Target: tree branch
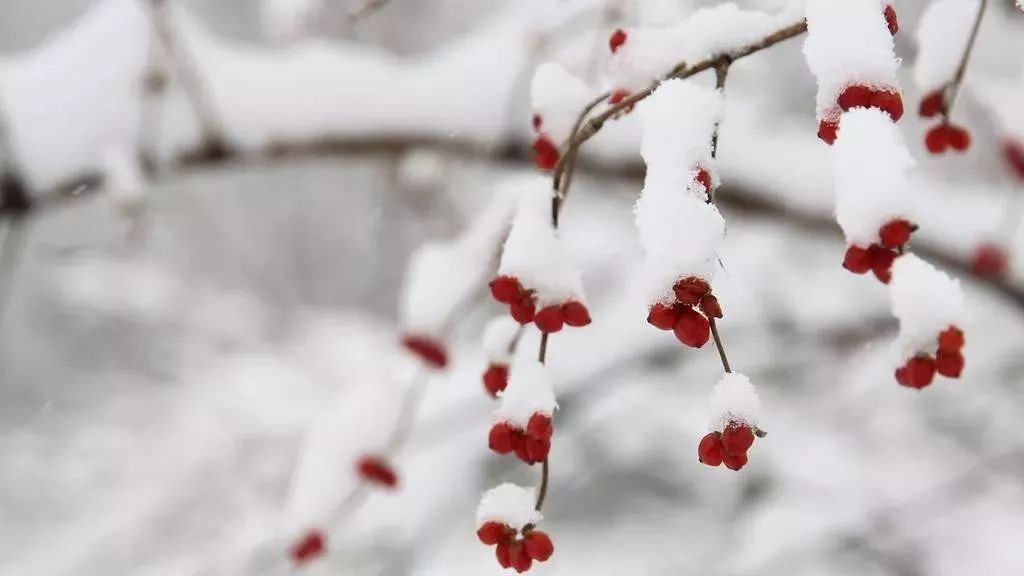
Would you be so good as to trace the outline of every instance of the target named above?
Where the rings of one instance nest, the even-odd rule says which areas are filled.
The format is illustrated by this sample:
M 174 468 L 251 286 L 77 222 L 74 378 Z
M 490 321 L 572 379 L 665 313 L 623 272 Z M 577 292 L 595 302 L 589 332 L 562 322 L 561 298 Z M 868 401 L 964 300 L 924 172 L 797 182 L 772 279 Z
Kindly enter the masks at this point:
M 942 113 L 944 118 L 948 121 L 950 115 L 964 78 L 970 57 L 979 34 L 981 24 L 987 5 L 987 0 L 980 0 L 977 14 L 972 27 L 968 40 L 954 76 L 947 87 L 947 97 L 943 101 Z

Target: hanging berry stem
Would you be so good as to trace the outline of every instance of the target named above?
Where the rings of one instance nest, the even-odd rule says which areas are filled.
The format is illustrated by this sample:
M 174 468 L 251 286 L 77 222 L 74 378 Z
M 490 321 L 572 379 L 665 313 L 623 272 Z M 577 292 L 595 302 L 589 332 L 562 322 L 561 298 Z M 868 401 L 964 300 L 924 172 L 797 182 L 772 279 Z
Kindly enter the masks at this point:
M 722 363 L 724 372 L 728 373 L 732 372 L 730 364 L 714 317 L 709 316 L 709 321 L 711 333 Z M 719 63 L 715 65 L 716 81 L 716 87 L 720 92 L 724 92 L 725 85 L 732 59 L 727 56 L 721 56 Z M 716 123 L 712 134 L 711 145 L 711 157 L 716 159 L 718 147 L 720 122 Z M 714 188 L 708 188 L 708 202 L 714 204 Z
M 944 118 L 948 119 L 958 94 L 964 78 L 970 57 L 979 34 L 981 22 L 987 6 L 987 0 L 980 0 L 978 11 L 966 46 L 960 62 L 953 78 L 947 88 L 947 98 L 944 99 L 942 113 Z

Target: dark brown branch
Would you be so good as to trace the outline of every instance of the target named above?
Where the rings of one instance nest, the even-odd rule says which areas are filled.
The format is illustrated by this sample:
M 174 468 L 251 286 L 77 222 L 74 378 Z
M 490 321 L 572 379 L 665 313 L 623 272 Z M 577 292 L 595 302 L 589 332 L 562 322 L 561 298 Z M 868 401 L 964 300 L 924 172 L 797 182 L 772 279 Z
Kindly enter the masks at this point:
M 963 82 L 970 57 L 979 34 L 981 24 L 987 5 L 987 0 L 980 0 L 977 14 L 972 26 L 971 32 L 955 74 L 946 89 L 946 98 L 943 99 L 942 115 L 948 121 L 950 114 Z
M 542 463 L 541 481 L 535 507 L 536 511 L 541 511 L 546 498 L 549 482 L 549 461 L 546 457 Z

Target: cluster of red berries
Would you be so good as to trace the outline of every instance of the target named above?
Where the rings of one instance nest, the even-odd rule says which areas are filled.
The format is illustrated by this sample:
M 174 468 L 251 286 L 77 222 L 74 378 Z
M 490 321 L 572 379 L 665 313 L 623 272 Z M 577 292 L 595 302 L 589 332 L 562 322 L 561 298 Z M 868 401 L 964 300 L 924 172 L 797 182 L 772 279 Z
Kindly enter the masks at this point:
M 516 530 L 505 524 L 497 522 L 486 522 L 476 532 L 481 542 L 488 546 L 496 545 L 496 556 L 499 563 L 503 568 L 514 568 L 519 574 L 528 571 L 532 566 L 533 561 L 544 562 L 550 558 L 554 551 L 554 546 L 549 536 L 544 532 L 527 527 L 523 531 L 522 538 L 519 538 Z
M 410 334 L 404 336 L 401 341 L 403 347 L 417 356 L 425 363 L 430 366 L 436 368 L 443 368 L 447 366 L 448 359 L 446 350 L 443 344 L 437 340 L 431 337 L 422 335 Z
M 507 387 L 509 375 L 509 368 L 507 364 L 491 363 L 483 374 L 482 379 L 485 389 L 491 397 L 495 397 Z
M 296 565 L 303 565 L 322 555 L 326 550 L 325 538 L 322 532 L 314 530 L 307 533 L 298 541 L 293 545 L 289 552 L 289 556 Z
M 359 477 L 366 482 L 388 488 L 396 488 L 398 481 L 398 477 L 396 473 L 389 463 L 380 457 L 374 456 L 363 456 L 357 462 L 356 467 Z
M 543 333 L 554 333 L 559 331 L 566 325 L 573 327 L 582 327 L 591 324 L 589 312 L 585 305 L 576 301 L 570 301 L 557 305 L 548 306 L 537 311 L 535 301 L 535 291 L 524 288 L 517 278 L 509 276 L 499 276 L 489 283 L 493 298 L 500 303 L 509 305 L 511 317 L 521 324 L 534 323 Z
M 875 108 L 886 112 L 895 123 L 903 117 L 904 108 L 900 92 L 890 89 L 875 89 L 867 86 L 854 84 L 845 88 L 837 99 L 837 106 L 842 113 L 857 107 L 868 108 Z M 819 124 L 818 137 L 829 145 L 833 144 L 838 134 L 839 114 L 835 114 L 821 120 Z
M 532 145 L 534 156 L 535 167 L 543 171 L 550 171 L 554 169 L 558 162 L 560 155 L 557 147 L 548 134 L 542 132 L 543 124 L 543 118 L 538 114 L 532 115 L 532 126 L 534 131 L 537 135 Z
M 912 233 L 917 230 L 917 226 L 903 219 L 895 219 L 881 227 L 879 233 L 880 243 L 872 244 L 866 248 L 855 245 L 849 246 L 844 257 L 843 267 L 856 274 L 864 274 L 869 271 L 873 272 L 877 279 L 887 285 L 891 279 L 891 269 L 894 261 L 902 252 Z
M 709 433 L 702 438 L 698 447 L 698 458 L 700 462 L 709 466 L 716 467 L 724 463 L 728 469 L 737 471 L 744 467 L 748 461 L 747 452 L 753 444 L 755 435 L 751 427 L 743 423 L 737 422 L 730 422 L 722 432 L 715 431 Z
M 514 452 L 523 462 L 531 465 L 545 460 L 550 452 L 553 427 L 551 416 L 539 413 L 534 413 L 529 420 L 525 431 L 509 422 L 500 422 L 493 425 L 490 431 L 488 440 L 490 449 L 498 454 L 502 455 Z
M 959 152 L 964 152 L 970 147 L 971 141 L 970 133 L 963 127 L 952 124 L 948 119 L 945 98 L 945 89 L 943 88 L 932 92 L 923 98 L 919 107 L 919 115 L 924 118 L 931 118 L 942 114 L 941 122 L 934 126 L 926 133 L 925 140 L 926 147 L 931 154 L 941 154 L 950 149 Z
M 707 282 L 697 277 L 688 277 L 677 281 L 673 288 L 676 301 L 672 304 L 656 303 L 650 308 L 647 320 L 652 326 L 662 330 L 672 330 L 680 342 L 687 346 L 701 348 L 710 338 L 710 325 L 709 318 L 721 318 L 723 314 L 717 298 L 713 295 Z M 699 308 L 699 313 L 695 308 Z
M 936 355 L 919 354 L 909 359 L 906 364 L 895 371 L 895 378 L 900 385 L 911 388 L 921 389 L 931 384 L 936 373 L 949 378 L 959 378 L 963 370 L 965 361 L 961 351 L 965 341 L 963 332 L 955 326 L 950 326 L 939 335 Z
M 1006 272 L 1009 262 L 1009 258 L 1004 249 L 998 245 L 993 243 L 983 243 L 975 251 L 972 261 L 972 272 L 979 276 L 990 278 L 995 278 L 1001 276 Z

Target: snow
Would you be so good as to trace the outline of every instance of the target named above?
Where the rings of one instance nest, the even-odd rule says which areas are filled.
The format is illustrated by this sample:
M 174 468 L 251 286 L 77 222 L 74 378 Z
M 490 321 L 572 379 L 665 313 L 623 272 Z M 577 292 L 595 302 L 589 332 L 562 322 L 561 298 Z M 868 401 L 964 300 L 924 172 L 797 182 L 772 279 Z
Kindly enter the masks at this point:
M 303 36 L 312 21 L 322 9 L 324 0 L 261 0 L 259 4 L 260 12 L 260 22 L 265 33 L 271 39 L 281 42 L 288 42 L 296 40 Z
M 1024 99 L 1024 69 L 1020 74 L 1014 78 L 1005 79 L 985 78 L 967 85 L 968 89 L 977 97 L 992 117 L 995 125 L 1002 135 L 1011 136 L 1024 142 L 1024 108 L 1020 104 Z
M 950 326 L 956 326 L 965 331 L 966 308 L 959 282 L 913 254 L 908 254 L 896 259 L 893 265 L 890 289 L 893 315 L 899 320 L 900 330 L 894 348 L 898 365 L 919 352 L 931 354 L 936 350 L 938 335 Z
M 569 137 L 580 113 L 586 105 L 596 94 L 580 79 L 574 76 L 559 64 L 554 62 L 545 62 L 536 69 L 531 84 L 531 107 L 534 114 L 538 114 L 543 121 L 541 132 L 547 134 L 557 146 Z
M 529 524 L 537 524 L 544 518 L 535 508 L 535 488 L 524 488 L 514 484 L 506 482 L 485 492 L 478 505 L 476 514 L 477 526 L 479 527 L 488 522 L 498 522 L 519 530 Z
M 507 365 L 511 360 L 512 353 L 511 348 L 521 330 L 521 325 L 508 315 L 502 315 L 492 319 L 486 326 L 482 338 L 482 347 L 487 360 L 493 364 Z
M 832 148 L 836 201 L 836 218 L 843 230 L 847 243 L 865 248 L 879 241 L 879 229 L 893 219 L 900 218 L 915 222 L 910 205 L 908 173 L 914 164 L 900 131 L 891 121 L 887 113 L 876 109 L 857 108 L 843 114 L 837 139 Z
M 139 164 L 134 150 L 122 147 L 109 149 L 103 156 L 102 164 L 107 186 L 107 193 L 119 203 L 123 205 L 137 203 L 144 194 L 144 181 L 139 169 Z
M 921 17 L 916 36 L 918 47 L 918 52 L 913 71 L 914 82 L 927 94 L 942 87 L 953 79 L 969 38 L 973 23 L 977 15 L 979 0 L 936 0 L 928 4 Z
M 894 43 L 883 15 L 884 5 L 878 0 L 806 0 L 806 13 L 808 32 L 803 48 L 806 61 L 818 84 L 816 103 L 816 115 L 818 119 L 829 118 L 838 113 L 836 102 L 843 89 L 852 83 L 878 89 L 899 90 L 896 74 L 899 61 L 894 54 Z
M 742 374 L 733 372 L 725 374 L 712 390 L 711 407 L 710 430 L 721 431 L 731 422 L 745 423 L 752 428 L 756 428 L 759 422 L 761 407 L 760 400 L 753 386 L 748 377 Z
M 522 181 L 519 185 L 519 202 L 514 220 L 502 253 L 498 274 L 516 277 L 525 288 L 535 290 L 535 301 L 538 309 L 572 300 L 585 303 L 580 273 L 572 261 L 557 231 L 551 224 L 551 185 L 549 179 L 538 176 Z
M 557 407 L 548 367 L 536 360 L 525 358 L 516 360 L 511 367 L 508 385 L 501 398 L 501 402 L 494 414 L 493 422 L 507 422 L 517 428 L 525 429 L 531 417 L 537 413 L 550 416 Z

